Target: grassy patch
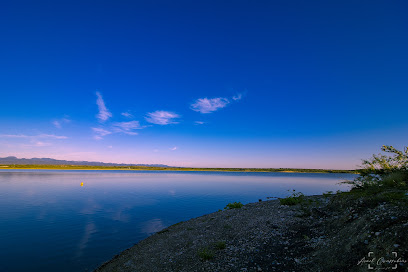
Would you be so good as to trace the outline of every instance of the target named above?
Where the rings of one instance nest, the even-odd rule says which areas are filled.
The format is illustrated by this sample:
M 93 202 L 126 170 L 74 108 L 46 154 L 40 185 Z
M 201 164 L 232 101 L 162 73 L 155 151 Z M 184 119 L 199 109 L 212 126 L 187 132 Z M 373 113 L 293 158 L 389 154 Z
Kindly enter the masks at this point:
M 198 256 L 203 260 L 209 260 L 213 258 L 215 254 L 213 251 L 207 248 L 203 248 L 198 251 Z
M 214 245 L 216 249 L 221 250 L 222 250 L 226 248 L 226 244 L 225 241 L 219 241 L 214 244 L 216 245 Z

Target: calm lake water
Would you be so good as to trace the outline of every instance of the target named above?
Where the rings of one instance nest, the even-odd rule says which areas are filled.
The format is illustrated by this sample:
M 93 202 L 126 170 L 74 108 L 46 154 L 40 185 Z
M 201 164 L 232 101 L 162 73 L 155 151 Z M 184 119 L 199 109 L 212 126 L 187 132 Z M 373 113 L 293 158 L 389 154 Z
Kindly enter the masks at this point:
M 336 184 L 345 179 L 352 179 L 357 175 L 347 174 L 280 173 L 196 172 L 120 171 L 102 171 L 20 170 L 0 170 L 0 271 L 5 272 L 91 271 L 105 261 L 144 238 L 172 224 L 223 209 L 230 202 L 239 201 L 243 203 L 255 202 L 268 197 L 283 197 L 291 194 L 287 191 L 294 189 L 307 195 L 320 194 L 326 191 L 348 190 L 348 186 Z

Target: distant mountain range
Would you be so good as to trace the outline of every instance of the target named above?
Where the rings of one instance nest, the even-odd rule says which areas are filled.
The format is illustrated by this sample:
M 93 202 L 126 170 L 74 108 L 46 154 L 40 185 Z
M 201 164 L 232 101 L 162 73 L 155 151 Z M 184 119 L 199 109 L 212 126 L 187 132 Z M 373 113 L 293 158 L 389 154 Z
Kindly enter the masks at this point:
M 0 164 L 7 165 L 15 164 L 20 165 L 75 165 L 79 165 L 102 166 L 141 166 L 164 167 L 170 167 L 162 164 L 130 164 L 120 163 L 122 164 L 114 163 L 95 162 L 85 161 L 76 161 L 58 160 L 50 158 L 33 158 L 29 159 L 25 158 L 19 158 L 12 156 L 0 158 Z

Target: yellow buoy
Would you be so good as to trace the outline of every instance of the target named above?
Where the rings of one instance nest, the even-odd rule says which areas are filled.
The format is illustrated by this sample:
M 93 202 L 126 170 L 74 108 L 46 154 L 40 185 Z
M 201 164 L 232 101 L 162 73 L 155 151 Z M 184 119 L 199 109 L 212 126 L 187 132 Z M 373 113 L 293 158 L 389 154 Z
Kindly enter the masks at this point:
M 83 186 L 83 182 L 81 182 L 80 186 Z

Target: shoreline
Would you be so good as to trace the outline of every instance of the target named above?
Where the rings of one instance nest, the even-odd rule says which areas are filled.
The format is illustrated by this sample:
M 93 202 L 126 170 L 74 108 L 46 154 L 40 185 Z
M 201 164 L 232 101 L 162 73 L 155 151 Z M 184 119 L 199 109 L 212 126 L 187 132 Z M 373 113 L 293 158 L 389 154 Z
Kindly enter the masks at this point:
M 277 251 L 282 251 L 285 246 L 282 237 L 286 236 L 288 224 L 293 225 L 301 221 L 295 216 L 297 208 L 279 205 L 279 200 L 269 200 L 247 204 L 239 209 L 231 209 L 219 211 L 174 224 L 140 241 L 132 247 L 125 250 L 100 266 L 93 272 L 124 271 L 152 271 L 238 271 L 245 266 L 244 262 L 248 259 L 259 257 L 259 250 L 267 244 Z M 266 271 L 263 262 L 260 258 L 256 263 L 256 271 Z
M 160 171 L 189 172 L 226 172 L 249 173 L 327 173 L 350 174 L 358 174 L 358 170 L 336 170 L 314 169 L 306 169 L 309 171 L 293 170 L 258 170 L 254 169 L 250 170 L 245 169 L 241 170 L 215 169 L 211 168 L 206 169 L 202 168 L 188 168 L 184 169 L 176 168 L 154 169 L 139 169 L 109 168 L 91 168 L 87 167 L 83 168 L 69 167 L 43 167 L 34 167 L 26 168 L 2 166 L 0 166 L 0 172 L 3 170 L 91 170 L 89 171 L 95 170 L 99 171 L 104 170 L 117 170 L 121 171 L 125 170 L 130 171 Z
M 213 271 L 245 271 L 249 272 L 270 271 L 367 271 L 367 266 L 359 264 L 359 260 L 367 256 L 367 252 L 374 252 L 379 256 L 386 256 L 387 252 L 396 251 L 401 259 L 408 260 L 408 242 L 405 238 L 408 224 L 408 211 L 404 209 L 395 209 L 395 203 L 382 202 L 381 196 L 374 206 L 371 198 L 346 195 L 318 195 L 304 197 L 303 202 L 292 206 L 281 205 L 279 199 L 246 204 L 241 208 L 222 210 L 172 225 L 152 235 L 120 253 L 94 270 L 94 272 L 133 271 L 155 272 L 164 271 L 168 272 Z M 383 269 L 387 269 L 387 264 L 383 264 Z M 400 262 L 401 266 L 408 265 Z

